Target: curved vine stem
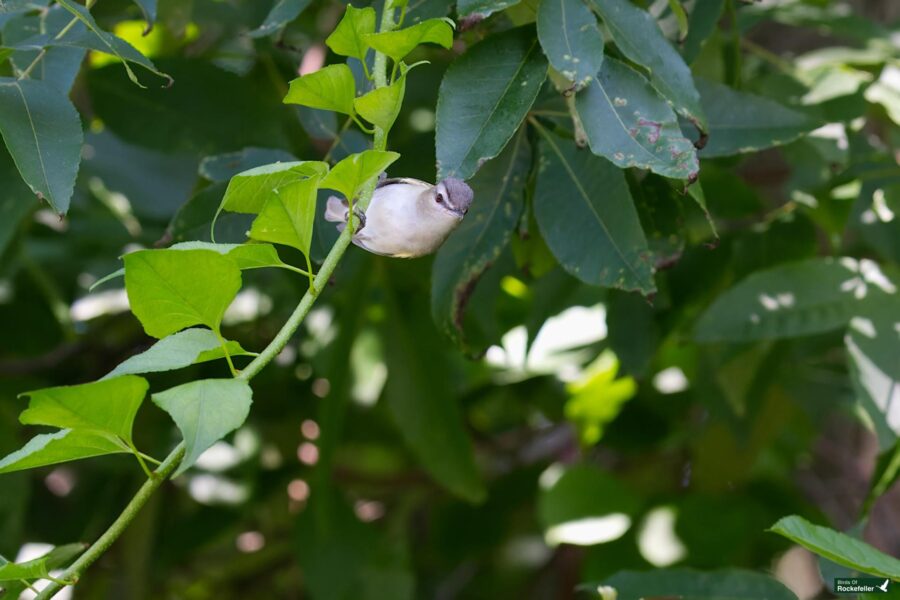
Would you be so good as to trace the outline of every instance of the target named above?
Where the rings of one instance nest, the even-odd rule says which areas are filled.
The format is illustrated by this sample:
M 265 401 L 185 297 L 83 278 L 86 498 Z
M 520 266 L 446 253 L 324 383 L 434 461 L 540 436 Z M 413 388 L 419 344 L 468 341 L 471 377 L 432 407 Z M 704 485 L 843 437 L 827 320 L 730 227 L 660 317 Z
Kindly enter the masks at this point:
M 185 448 L 183 441 L 175 447 L 138 491 L 119 516 L 110 526 L 56 581 L 52 581 L 37 595 L 36 600 L 48 600 L 63 588 L 65 582 L 75 584 L 81 576 L 115 541 L 133 520 L 152 495 L 175 470 L 184 456 Z M 248 366 L 237 374 L 237 378 L 249 381 L 280 353 L 308 314 L 319 295 L 318 291 L 324 289 L 352 240 L 354 227 L 347 227 L 333 245 L 315 278 L 314 284 L 304 295 L 291 315 L 270 343 Z M 374 78 L 376 87 L 387 86 L 386 56 L 376 52 L 374 66 Z M 394 18 L 395 9 L 393 0 L 385 0 L 379 31 L 389 31 L 397 27 Z M 387 132 L 376 126 L 373 145 L 376 150 L 385 150 L 387 145 Z M 368 205 L 375 188 L 374 179 L 360 194 L 359 204 L 364 210 Z

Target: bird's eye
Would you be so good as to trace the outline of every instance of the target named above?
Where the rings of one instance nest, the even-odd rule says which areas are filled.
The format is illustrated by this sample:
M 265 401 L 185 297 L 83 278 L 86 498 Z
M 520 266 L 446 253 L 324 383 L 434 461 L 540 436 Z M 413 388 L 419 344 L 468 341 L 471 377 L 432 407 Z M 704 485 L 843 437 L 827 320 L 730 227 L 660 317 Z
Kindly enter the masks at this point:
M 436 196 L 436 202 L 439 203 L 443 203 L 443 195 L 439 193 Z

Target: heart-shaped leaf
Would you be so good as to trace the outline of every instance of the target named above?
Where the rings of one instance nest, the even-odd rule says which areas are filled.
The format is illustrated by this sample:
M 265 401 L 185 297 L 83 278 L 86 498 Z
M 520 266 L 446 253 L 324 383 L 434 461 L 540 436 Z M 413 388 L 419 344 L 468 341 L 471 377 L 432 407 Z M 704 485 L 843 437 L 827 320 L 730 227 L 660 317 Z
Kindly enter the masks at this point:
M 339 191 L 348 199 L 353 199 L 364 185 L 381 174 L 391 164 L 401 156 L 396 152 L 372 150 L 367 150 L 360 153 L 352 154 L 336 164 L 321 182 L 320 187 Z
M 274 196 L 269 199 L 258 216 L 253 222 L 249 235 L 251 239 L 293 246 L 309 257 L 316 212 L 316 202 L 319 177 L 312 177 L 287 184 L 276 189 Z
M 374 9 L 370 7 L 359 9 L 348 4 L 343 17 L 335 29 L 326 39 L 325 44 L 337 54 L 344 56 L 352 57 L 364 62 L 369 46 L 364 37 L 375 32 L 375 26 L 376 14 Z
M 283 101 L 284 103 L 297 104 L 319 109 L 329 110 L 349 115 L 354 115 L 353 102 L 356 95 L 355 81 L 351 69 L 345 64 L 328 65 L 317 71 L 293 80 Z
M 404 96 L 406 78 L 405 73 L 389 86 L 374 89 L 354 101 L 354 106 L 358 114 L 371 123 L 386 131 L 390 130 L 399 114 Z
M 233 176 L 230 180 L 221 204 L 220 210 L 245 213 L 258 214 L 266 203 L 274 194 L 274 190 L 282 185 L 312 176 L 324 176 L 328 171 L 327 163 L 319 161 L 297 161 L 293 162 L 279 162 L 250 169 Z
M 424 43 L 433 43 L 448 49 L 453 45 L 453 28 L 449 20 L 436 18 L 423 21 L 413 26 L 397 30 L 365 35 L 364 40 L 371 48 L 388 56 L 398 62 L 404 58 L 417 46 Z

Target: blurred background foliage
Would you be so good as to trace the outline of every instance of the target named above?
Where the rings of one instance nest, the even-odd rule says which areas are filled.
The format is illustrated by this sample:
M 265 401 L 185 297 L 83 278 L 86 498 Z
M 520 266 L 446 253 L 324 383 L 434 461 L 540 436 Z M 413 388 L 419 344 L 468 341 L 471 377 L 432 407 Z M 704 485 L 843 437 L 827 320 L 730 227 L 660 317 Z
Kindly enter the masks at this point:
M 823 123 L 811 135 L 764 152 L 703 160 L 699 177 L 718 238 L 696 206 L 661 177 L 629 172 L 628 181 L 659 269 L 653 297 L 588 286 L 559 268 L 531 217 L 534 180 L 524 182 L 527 203 L 509 244 L 474 288 L 464 315 L 465 348 L 460 348 L 431 317 L 434 259 L 390 260 L 352 249 L 296 339 L 255 382 L 255 402 L 248 422 L 155 496 L 134 524 L 74 590 L 76 598 L 565 598 L 582 582 L 605 580 L 618 571 L 670 566 L 705 568 L 740 567 L 773 572 L 803 599 L 825 593 L 815 557 L 764 530 L 791 512 L 863 537 L 887 553 L 900 554 L 898 496 L 888 477 L 876 500 L 866 503 L 879 456 L 894 446 L 898 422 L 872 408 L 848 365 L 843 332 L 745 341 L 695 341 L 697 320 L 717 297 L 752 273 L 815 256 L 850 256 L 877 261 L 889 272 L 900 258 L 900 211 L 898 5 L 889 1 L 686 1 L 690 28 L 678 48 L 697 76 L 780 101 Z M 344 12 L 340 1 L 160 0 L 156 22 L 149 34 L 138 2 L 103 0 L 91 9 L 100 26 L 131 42 L 176 82 L 167 89 L 155 74 L 135 69 L 146 90 L 132 84 L 115 58 L 71 47 L 54 48 L 42 63 L 47 75 L 72 80 L 71 98 L 86 124 L 82 161 L 70 210 L 64 219 L 34 200 L 5 150 L 0 150 L 0 455 L 20 447 L 32 432 L 16 423 L 22 390 L 94 380 L 151 343 L 129 312 L 121 280 L 87 291 L 131 249 L 204 238 L 231 174 L 276 160 L 338 158 L 365 148 L 367 139 L 328 113 L 282 104 L 289 80 L 337 59 L 322 44 Z M 95 538 L 126 503 L 143 476 L 127 458 L 108 457 L 0 478 L 0 555 L 22 558 L 41 546 Z M 435 180 L 434 110 L 442 75 L 453 58 L 489 33 L 534 20 L 534 1 L 523 0 L 460 34 L 452 51 L 421 47 L 414 58 L 431 62 L 415 70 L 389 145 L 402 154 L 390 174 Z M 268 343 L 304 291 L 304 281 L 287 272 L 245 272 L 244 287 L 225 319 L 226 336 L 256 350 Z M 150 407 L 142 410 L 134 441 L 153 456 L 163 456 L 177 440 L 168 417 Z M 56 17 L 58 8 L 0 16 L 4 44 Z M 149 377 L 155 388 L 228 373 L 219 361 Z M 452 0 L 411 0 L 406 21 L 456 14 Z M 247 218 L 225 214 L 219 241 L 243 241 Z M 672 40 L 680 34 L 668 2 L 647 4 Z M 320 221 L 313 256 L 321 260 L 337 233 Z M 897 370 L 897 339 L 878 353 Z M 31 57 L 17 54 L 3 68 L 29 63 Z M 549 81 L 540 98 L 558 102 Z

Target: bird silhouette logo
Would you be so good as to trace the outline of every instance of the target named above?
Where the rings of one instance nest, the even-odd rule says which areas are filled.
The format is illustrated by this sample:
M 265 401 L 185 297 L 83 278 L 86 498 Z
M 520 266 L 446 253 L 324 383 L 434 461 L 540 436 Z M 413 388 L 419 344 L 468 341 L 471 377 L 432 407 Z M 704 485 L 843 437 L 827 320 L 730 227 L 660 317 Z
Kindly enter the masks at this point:
M 875 586 L 883 592 L 886 593 L 890 580 L 887 578 L 881 586 Z

